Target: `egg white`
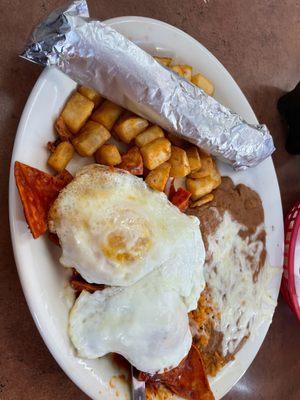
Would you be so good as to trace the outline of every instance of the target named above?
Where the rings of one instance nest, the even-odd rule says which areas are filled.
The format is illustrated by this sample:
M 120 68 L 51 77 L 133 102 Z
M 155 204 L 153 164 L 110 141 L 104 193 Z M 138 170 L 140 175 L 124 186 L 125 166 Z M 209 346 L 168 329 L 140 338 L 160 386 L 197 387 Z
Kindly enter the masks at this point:
M 79 356 L 92 359 L 100 357 L 112 352 L 120 354 L 139 370 L 153 373 L 176 367 L 189 351 L 192 341 L 189 325 L 186 305 L 183 298 L 173 286 L 168 284 L 168 280 L 160 274 L 160 270 L 155 270 L 135 284 L 128 287 L 108 288 L 94 293 L 82 292 L 71 311 L 69 323 L 69 334 Z
M 118 286 L 126 286 L 134 283 L 153 270 L 159 267 L 176 255 L 176 248 L 180 249 L 180 255 L 182 262 L 196 257 L 195 248 L 198 242 L 202 242 L 199 231 L 199 222 L 197 218 L 185 215 L 169 202 L 165 194 L 151 190 L 142 179 L 116 169 L 112 169 L 96 164 L 83 167 L 76 175 L 73 181 L 62 190 L 49 212 L 49 230 L 58 235 L 62 250 L 60 261 L 65 267 L 74 267 L 87 282 Z

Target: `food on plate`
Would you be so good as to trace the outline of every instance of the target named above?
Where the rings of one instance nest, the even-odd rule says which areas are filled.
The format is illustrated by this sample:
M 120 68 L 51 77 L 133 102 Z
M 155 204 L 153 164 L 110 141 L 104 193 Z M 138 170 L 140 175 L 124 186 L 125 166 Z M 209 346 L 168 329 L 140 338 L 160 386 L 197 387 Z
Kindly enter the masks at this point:
M 161 64 L 167 67 L 172 63 L 172 58 L 168 57 L 161 57 L 157 56 L 153 58 Z
M 93 89 L 89 87 L 83 86 L 79 86 L 78 91 L 81 94 L 93 102 L 96 109 L 98 107 L 102 100 L 102 96 L 96 91 Z
M 183 72 L 180 66 L 181 65 L 173 65 L 175 66 L 170 66 L 170 69 L 182 77 L 184 76 Z
M 73 135 L 67 127 L 67 126 L 62 116 L 59 116 L 55 122 L 55 129 L 61 141 L 68 141 L 72 139 L 73 137 Z
M 220 181 L 214 179 L 210 176 L 209 176 L 201 178 L 197 179 L 193 179 L 189 178 L 186 181 L 186 185 L 187 189 L 191 192 L 192 196 L 191 197 L 193 201 L 195 201 L 208 194 L 217 187 L 220 183 Z
M 87 282 L 122 286 L 132 284 L 159 266 L 167 262 L 173 256 L 177 243 L 183 249 L 187 264 L 189 259 L 195 259 L 195 246 L 201 239 L 197 232 L 197 219 L 191 219 L 178 211 L 168 200 L 165 194 L 153 191 L 140 179 L 129 173 L 96 164 L 92 164 L 78 171 L 74 178 L 66 188 L 62 190 L 50 209 L 48 217 L 48 221 L 50 232 L 56 233 L 59 238 L 62 251 L 60 262 L 66 267 L 75 268 Z M 172 233 L 176 230 L 176 240 Z
M 33 237 L 36 238 L 45 233 L 47 229 L 47 215 L 50 207 L 61 189 L 67 185 L 72 180 L 73 176 L 66 171 L 62 172 L 56 176 L 52 176 L 46 173 L 17 161 L 14 167 L 14 173 L 16 182 L 23 208 L 25 217 Z
M 90 283 L 86 282 L 75 269 L 73 269 L 72 274 L 72 276 L 70 280 L 70 285 L 74 290 L 77 298 L 83 290 L 84 290 L 90 293 L 93 293 L 98 290 L 103 290 L 105 287 L 105 285 Z M 56 234 L 54 236 L 57 238 Z
M 120 140 L 128 144 L 139 134 L 142 132 L 148 127 L 149 123 L 147 120 L 131 113 L 120 118 L 114 126 L 114 130 L 117 134 Z
M 35 239 L 48 230 L 50 239 L 61 248 L 60 264 L 73 270 L 70 284 L 76 295 L 76 300 L 70 312 L 68 334 L 80 358 L 96 359 L 112 352 L 121 355 L 141 372 L 140 377 L 146 381 L 147 400 L 170 399 L 174 394 L 189 400 L 210 400 L 214 398 L 208 384 L 207 375 L 214 375 L 232 359 L 255 329 L 263 300 L 265 258 L 266 254 L 262 204 L 257 194 L 242 184 L 235 187 L 229 178 L 221 178 L 215 161 L 211 155 L 173 133 L 165 133 L 159 125 L 149 125 L 149 121 L 104 98 L 92 88 L 81 86 L 70 97 L 55 124 L 57 139 L 47 144 L 51 154 L 47 163 L 60 174 L 52 176 L 21 163 L 15 163 L 15 175 L 26 219 Z M 172 65 L 172 58 L 157 57 L 156 60 L 198 86 L 211 96 L 215 90 L 213 84 L 200 73 L 193 75 L 193 68 L 186 64 Z M 64 169 L 73 157 L 74 149 L 83 157 L 93 156 L 98 164 L 90 164 L 78 170 L 74 178 Z M 181 80 L 182 85 L 189 85 Z
M 172 371 L 174 379 L 180 370 L 175 368 L 188 354 L 192 341 L 189 313 L 196 310 L 200 294 L 204 287 L 202 267 L 204 251 L 197 220 L 186 219 L 185 212 L 191 203 L 192 192 L 184 188 L 186 175 L 190 179 L 191 173 L 202 171 L 211 177 L 220 177 L 211 157 L 173 134 L 166 138 L 162 129 L 156 125 L 149 126 L 148 121 L 124 110 L 106 99 L 88 118 L 86 110 L 82 119 L 74 93 L 64 108 L 67 116 L 66 121 L 62 113 L 55 122 L 56 140 L 47 144 L 50 151 L 48 164 L 61 173 L 55 178 L 38 170 L 37 174 L 50 184 L 40 186 L 39 179 L 33 180 L 27 189 L 16 176 L 27 221 L 35 239 L 49 229 L 49 238 L 62 249 L 61 264 L 74 270 L 70 283 L 78 298 L 71 312 L 69 332 L 71 339 L 79 354 L 92 359 L 113 351 L 121 354 L 142 371 L 150 373 Z M 98 163 L 79 170 L 74 178 L 64 169 L 74 154 L 74 148 L 83 157 L 94 156 Z M 168 391 L 185 394 L 194 383 L 186 381 L 182 388 L 180 378 L 173 388 L 161 382 L 157 393 Z M 103 99 L 94 91 L 81 86 L 77 93 L 96 105 Z M 128 147 L 126 151 L 116 141 L 110 143 L 111 132 Z M 74 120 L 76 114 L 81 126 L 76 132 L 70 121 Z M 181 178 L 180 187 L 175 188 L 173 175 Z M 116 312 L 126 301 L 128 313 Z M 197 384 L 201 386 L 205 382 L 200 374 Z M 140 325 L 148 329 L 141 335 L 139 329 Z M 27 169 L 16 164 L 16 169 L 22 171 Z M 119 339 L 121 334 L 127 338 L 125 342 Z M 133 175 L 144 176 L 145 182 Z M 153 341 L 157 349 L 153 353 Z M 48 200 L 47 194 L 50 189 L 51 195 Z M 127 146 L 134 141 L 136 146 Z M 104 335 L 109 332 L 109 341 Z M 160 330 L 164 321 L 164 331 Z
M 191 203 L 190 207 L 199 207 L 205 204 L 210 202 L 214 199 L 214 195 L 211 193 L 202 197 L 198 200 L 192 203 Z
M 186 150 L 186 155 L 187 155 L 190 168 L 190 170 L 191 172 L 196 171 L 200 169 L 202 165 L 200 157 L 198 148 L 195 146 L 189 146 Z
M 123 112 L 123 108 L 116 104 L 108 100 L 105 100 L 100 106 L 99 108 L 94 111 L 91 117 L 92 120 L 99 123 L 103 125 L 109 130 L 111 130 L 113 126 L 122 113 Z
M 94 107 L 94 103 L 86 97 L 79 93 L 78 92 L 74 92 L 69 99 L 66 104 L 61 114 L 61 116 L 69 130 L 74 134 L 78 132 L 85 123 L 90 116 Z
M 48 159 L 48 165 L 52 167 L 55 171 L 60 172 L 64 170 L 69 162 L 72 158 L 74 153 L 74 149 L 71 143 L 67 141 L 62 141 L 64 142 L 59 143 L 54 150 L 50 155 Z
M 200 155 L 201 164 L 200 168 L 195 171 L 192 171 L 189 176 L 190 178 L 197 179 L 209 176 L 212 172 L 215 167 L 212 157 L 208 154 L 202 151 L 197 150 Z
M 122 160 L 118 167 L 119 168 L 127 171 L 134 175 L 143 175 L 143 162 L 142 157 L 140 151 L 138 147 L 134 147 L 130 149 L 129 149 L 126 153 L 122 155 Z
M 112 144 L 104 144 L 96 151 L 95 155 L 96 161 L 100 164 L 102 164 L 110 166 L 114 166 L 120 164 L 122 160 L 120 153 L 116 145 Z
M 175 177 L 184 177 L 190 173 L 190 169 L 189 160 L 187 154 L 184 150 L 179 147 L 175 146 L 171 146 L 171 155 L 169 161 L 171 165 L 170 176 Z
M 99 123 L 92 121 L 88 121 L 83 127 L 78 135 L 72 140 L 72 144 L 73 144 L 77 152 L 82 156 L 91 156 L 111 137 L 110 133 L 104 126 Z
M 203 206 L 189 209 L 188 214 L 197 216 L 201 222 L 200 226 L 206 249 L 206 260 L 204 268 L 206 287 L 200 298 L 198 308 L 190 314 L 191 323 L 194 336 L 194 342 L 201 352 L 207 373 L 214 376 L 237 352 L 255 331 L 257 325 L 262 318 L 263 300 L 267 297 L 265 268 L 266 264 L 266 233 L 264 229 L 264 214 L 262 204 L 258 194 L 243 184 L 235 186 L 230 178 L 224 177 L 220 187 L 213 192 L 214 199 Z
M 154 169 L 166 161 L 168 161 L 171 156 L 171 144 L 169 140 L 165 138 L 158 138 L 141 147 L 140 151 L 142 155 L 144 164 L 148 170 L 152 170 Z
M 148 173 L 146 179 L 145 177 L 145 182 L 153 189 L 163 192 L 165 189 L 170 173 L 171 166 L 169 162 L 164 162 L 164 163 L 160 165 Z
M 180 64 L 182 65 L 178 65 L 170 66 L 170 69 L 175 72 L 182 77 L 188 80 L 189 81 L 191 81 L 192 75 L 192 67 L 188 65 L 184 64 Z
M 169 196 L 171 202 L 178 207 L 180 211 L 185 212 L 189 205 L 189 200 L 191 196 L 191 193 L 180 187 L 177 191 L 176 190 L 172 196 Z
M 210 80 L 200 73 L 197 73 L 191 77 L 191 82 L 197 86 L 201 89 L 205 91 L 208 95 L 213 96 L 214 92 L 214 86 L 213 84 Z
M 201 153 L 201 168 L 197 171 L 191 173 L 186 180 L 186 186 L 188 190 L 192 193 L 191 197 L 193 201 L 196 201 L 212 192 L 212 190 L 216 189 L 221 183 L 221 177 L 215 162 L 212 160 L 211 156 Z
M 146 400 L 154 400 L 158 398 L 161 400 L 167 400 L 173 398 L 172 393 L 174 393 L 182 398 L 194 400 L 198 399 L 207 400 L 213 400 L 214 397 L 210 389 L 204 368 L 200 352 L 196 346 L 192 345 L 188 355 L 177 367 L 163 374 L 156 374 L 152 376 L 141 374 L 141 378 L 146 381 L 147 385 L 146 396 Z
M 164 137 L 164 133 L 162 129 L 157 125 L 153 125 L 138 135 L 135 139 L 135 144 L 139 147 L 141 147 L 155 140 L 155 139 Z
M 184 64 L 178 66 L 180 67 L 182 74 L 182 76 L 189 81 L 191 81 L 192 75 L 192 67 L 188 65 Z
M 71 311 L 69 323 L 69 332 L 71 340 L 81 357 L 92 359 L 98 358 L 112 352 L 120 354 L 139 370 L 153 374 L 159 371 L 176 367 L 189 352 L 192 342 L 192 337 L 189 325 L 188 310 L 195 307 L 195 301 L 199 296 L 203 286 L 196 281 L 199 277 L 201 260 L 193 257 L 178 253 L 178 256 L 172 256 L 162 264 L 158 263 L 156 269 L 132 285 L 128 286 L 107 288 L 90 294 L 85 291 L 81 293 Z M 178 244 L 173 247 L 174 252 L 185 249 Z

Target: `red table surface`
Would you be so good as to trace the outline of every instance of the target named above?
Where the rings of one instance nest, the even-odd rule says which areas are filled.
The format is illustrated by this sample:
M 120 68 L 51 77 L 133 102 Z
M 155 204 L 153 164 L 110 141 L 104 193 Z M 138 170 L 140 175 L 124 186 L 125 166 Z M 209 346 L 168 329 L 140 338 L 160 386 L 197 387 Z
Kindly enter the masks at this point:
M 260 121 L 267 124 L 273 136 L 277 150 L 273 157 L 281 189 L 284 212 L 300 197 L 300 156 L 291 156 L 284 150 L 285 128 L 276 110 L 276 103 L 279 96 L 293 88 L 300 78 L 300 2 L 296 0 L 206 0 L 181 1 L 177 0 L 89 0 L 91 15 L 100 19 L 126 15 L 139 15 L 160 19 L 180 28 L 194 37 L 210 50 L 226 67 L 243 90 Z M 16 56 L 22 49 L 32 27 L 45 15 L 55 7 L 62 5 L 63 1 L 27 0 L 2 0 L 0 19 L 0 110 L 0 160 L 1 164 L 0 183 L 0 211 L 1 219 L 0 242 L 1 255 L 0 268 L 0 400 L 39 400 L 70 399 L 83 400 L 87 398 L 64 374 L 51 356 L 39 335 L 27 307 L 18 278 L 11 248 L 8 218 L 8 203 L 7 192 L 10 158 L 18 122 L 28 96 L 41 71 L 39 67 L 22 60 Z M 225 396 L 225 400 L 300 400 L 300 325 L 280 297 L 272 325 L 260 351 L 250 368 L 233 389 Z

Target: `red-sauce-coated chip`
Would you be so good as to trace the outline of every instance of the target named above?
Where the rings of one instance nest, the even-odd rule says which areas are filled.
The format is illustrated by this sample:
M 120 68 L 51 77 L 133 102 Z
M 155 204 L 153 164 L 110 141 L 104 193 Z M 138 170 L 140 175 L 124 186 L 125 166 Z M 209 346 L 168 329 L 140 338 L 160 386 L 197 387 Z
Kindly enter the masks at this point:
M 189 200 L 191 196 L 191 193 L 182 188 L 180 188 L 171 196 L 170 197 L 170 201 L 180 209 L 180 211 L 185 212 L 189 205 Z
M 214 397 L 211 391 L 204 369 L 201 355 L 196 346 L 192 345 L 192 346 L 188 355 L 176 368 L 162 374 L 157 374 L 153 376 L 148 376 L 142 373 L 140 374 L 140 378 L 151 384 L 156 385 L 160 383 L 164 385 L 175 394 L 187 400 L 214 400 Z
M 19 162 L 15 162 L 14 171 L 17 186 L 20 196 L 24 211 L 25 217 L 34 238 L 37 238 L 47 231 L 47 215 L 50 207 L 58 195 L 60 190 L 66 186 L 73 178 L 71 174 L 66 170 L 55 176 L 50 175 L 42 171 Z

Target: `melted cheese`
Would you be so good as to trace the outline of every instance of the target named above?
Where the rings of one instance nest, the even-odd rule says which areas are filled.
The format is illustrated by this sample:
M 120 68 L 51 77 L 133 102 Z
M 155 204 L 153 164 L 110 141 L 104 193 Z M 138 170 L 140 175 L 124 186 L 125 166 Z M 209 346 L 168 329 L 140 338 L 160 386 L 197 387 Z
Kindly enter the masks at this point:
M 253 283 L 253 272 L 250 265 L 258 265 L 264 246 L 262 241 L 258 239 L 259 235 L 263 229 L 263 226 L 258 226 L 256 232 L 249 238 L 243 239 L 239 236 L 239 232 L 246 230 L 246 227 L 233 220 L 229 212 L 225 211 L 223 218 L 218 214 L 220 222 L 216 231 L 213 235 L 208 236 L 208 246 L 207 261 L 204 268 L 205 280 L 211 290 L 212 297 L 214 304 L 221 314 L 220 320 L 216 322 L 216 329 L 223 333 L 222 347 L 223 355 L 230 353 L 234 353 L 237 349 L 243 338 L 248 337 L 254 329 L 255 326 L 264 315 L 263 305 L 266 294 L 267 276 L 264 272 L 265 268 L 259 273 L 257 282 Z M 268 315 L 273 315 L 269 311 Z

